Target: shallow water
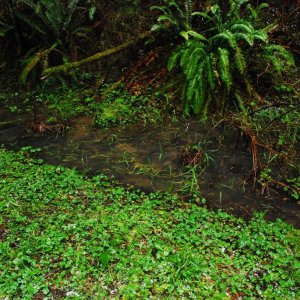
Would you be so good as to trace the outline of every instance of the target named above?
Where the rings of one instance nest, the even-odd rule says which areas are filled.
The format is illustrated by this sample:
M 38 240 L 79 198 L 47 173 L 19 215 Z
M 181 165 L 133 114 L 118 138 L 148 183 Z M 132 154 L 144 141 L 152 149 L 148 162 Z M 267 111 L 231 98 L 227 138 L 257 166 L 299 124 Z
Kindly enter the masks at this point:
M 270 195 L 262 196 L 260 188 L 253 189 L 253 182 L 250 178 L 252 163 L 251 153 L 242 145 L 237 143 L 237 133 L 229 132 L 217 126 L 208 128 L 196 120 L 180 120 L 174 124 L 168 120 L 157 126 L 133 126 L 126 128 L 115 128 L 107 130 L 97 129 L 92 126 L 91 119 L 84 117 L 75 121 L 64 136 L 51 134 L 35 135 L 20 139 L 10 146 L 14 147 L 29 146 L 42 148 L 40 155 L 46 162 L 75 168 L 89 175 L 95 175 L 101 173 L 114 177 L 122 183 L 133 185 L 148 192 L 152 191 L 185 192 L 189 190 L 195 177 L 183 165 L 180 159 L 182 153 L 190 144 L 198 144 L 203 151 L 203 165 L 207 165 L 197 177 L 198 184 L 202 195 L 206 198 L 208 206 L 214 209 L 220 208 L 239 216 L 250 217 L 254 211 L 265 211 L 267 218 L 273 220 L 279 217 L 299 228 L 300 207 L 297 203 L 275 192 L 271 192 Z

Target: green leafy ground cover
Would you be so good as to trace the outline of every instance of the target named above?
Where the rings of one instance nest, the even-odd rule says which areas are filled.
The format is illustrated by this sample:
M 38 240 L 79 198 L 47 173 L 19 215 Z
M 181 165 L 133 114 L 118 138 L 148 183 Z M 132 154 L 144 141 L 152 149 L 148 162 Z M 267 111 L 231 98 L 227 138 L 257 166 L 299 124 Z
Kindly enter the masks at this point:
M 87 115 L 93 119 L 93 124 L 98 127 L 107 128 L 119 125 L 125 125 L 139 122 L 143 124 L 150 123 L 159 123 L 163 117 L 163 111 L 168 108 L 165 97 L 162 93 L 149 90 L 147 94 L 138 96 L 131 94 L 122 87 L 111 91 L 103 98 L 100 97 L 101 93 L 108 88 L 106 85 L 101 88 L 98 95 L 93 95 L 89 92 L 84 90 L 84 86 L 79 87 L 75 86 L 62 85 L 56 88 L 49 94 L 49 90 L 54 88 L 46 85 L 41 87 L 35 91 L 23 91 L 15 92 L 11 90 L 10 91 L 0 92 L 0 103 L 10 111 L 17 114 L 22 113 L 29 113 L 41 115 L 46 123 L 68 122 L 81 116 Z
M 26 151 L 15 153 L 0 148 L 0 299 L 229 299 L 299 299 L 299 242 L 299 231 L 279 220 L 273 223 L 265 221 L 260 213 L 247 222 L 220 211 L 214 212 L 198 205 L 196 201 L 184 202 L 175 195 L 161 194 L 148 194 L 122 187 L 103 176 L 85 178 L 74 170 L 44 164 Z

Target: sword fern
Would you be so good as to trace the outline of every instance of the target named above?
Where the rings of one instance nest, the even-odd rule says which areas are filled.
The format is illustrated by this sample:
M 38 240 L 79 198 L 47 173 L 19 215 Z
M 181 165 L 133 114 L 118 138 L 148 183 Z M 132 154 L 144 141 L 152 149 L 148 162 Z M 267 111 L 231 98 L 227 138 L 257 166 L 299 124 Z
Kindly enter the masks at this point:
M 218 4 L 211 7 L 207 11 L 197 12 L 189 11 L 192 7 L 192 1 L 184 1 L 186 10 L 182 10 L 178 4 L 174 1 L 170 1 L 170 6 L 165 6 L 160 10 L 164 13 L 168 12 L 168 17 L 172 18 L 172 22 L 167 18 L 158 18 L 159 25 L 168 20 L 169 26 L 175 23 L 179 35 L 184 38 L 183 42 L 178 46 L 169 58 L 167 69 L 171 71 L 177 68 L 181 70 L 186 81 L 184 85 L 184 111 L 188 113 L 192 111 L 197 114 L 201 112 L 205 116 L 208 110 L 209 104 L 213 99 L 217 100 L 214 96 L 216 91 L 224 91 L 227 97 L 221 99 L 225 101 L 230 99 L 229 95 L 239 95 L 238 88 L 234 84 L 235 80 L 239 80 L 239 86 L 244 85 L 244 89 L 250 93 L 248 74 L 249 70 L 249 57 L 262 50 L 261 56 L 273 66 L 274 70 L 280 74 L 285 68 L 293 65 L 294 61 L 292 55 L 286 50 L 282 46 L 269 44 L 267 29 L 256 29 L 253 19 L 257 16 L 258 12 L 249 4 L 249 0 L 232 0 L 230 3 L 230 8 L 228 12 L 223 12 Z M 192 26 L 191 19 L 185 19 L 185 26 L 179 26 L 187 15 L 193 18 L 199 18 L 204 21 L 204 25 L 208 26 L 203 31 L 195 30 Z M 247 4 L 247 8 L 251 13 L 252 19 L 246 19 L 241 13 L 241 8 Z M 176 11 L 180 13 L 180 18 L 176 20 L 176 14 L 172 13 L 171 7 L 176 7 Z M 246 106 L 241 101 L 241 96 L 237 102 L 240 107 Z M 257 9 L 260 10 L 268 5 L 263 4 Z M 222 103 L 222 107 L 225 107 L 226 103 Z

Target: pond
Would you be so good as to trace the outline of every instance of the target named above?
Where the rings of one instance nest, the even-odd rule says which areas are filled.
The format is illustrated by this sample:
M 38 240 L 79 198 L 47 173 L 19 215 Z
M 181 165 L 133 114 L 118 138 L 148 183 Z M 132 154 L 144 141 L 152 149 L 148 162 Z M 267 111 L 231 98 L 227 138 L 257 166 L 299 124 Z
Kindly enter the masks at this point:
M 208 207 L 215 209 L 222 209 L 235 215 L 248 218 L 256 211 L 262 211 L 266 213 L 266 218 L 272 220 L 278 217 L 299 228 L 300 210 L 300 205 L 284 195 L 272 190 L 262 195 L 261 187 L 253 186 L 252 165 L 252 157 L 247 148 L 238 137 L 238 133 L 219 126 L 204 126 L 199 120 L 181 119 L 174 122 L 167 120 L 158 125 L 118 127 L 105 130 L 93 127 L 91 117 L 82 117 L 74 121 L 65 135 L 47 133 L 43 134 L 27 134 L 19 128 L 22 124 L 8 126 L 0 131 L 0 139 L 4 132 L 7 139 L 6 146 L 15 149 L 20 147 L 29 146 L 41 148 L 40 157 L 48 163 L 75 168 L 89 176 L 103 173 L 109 177 L 113 177 L 123 184 L 132 185 L 147 192 L 156 191 L 178 192 L 184 195 L 188 192 L 197 190 L 206 200 Z M 184 166 L 184 156 L 192 144 L 201 155 L 197 162 L 201 166 L 197 168 Z M 25 117 L 19 117 L 19 123 L 23 121 Z

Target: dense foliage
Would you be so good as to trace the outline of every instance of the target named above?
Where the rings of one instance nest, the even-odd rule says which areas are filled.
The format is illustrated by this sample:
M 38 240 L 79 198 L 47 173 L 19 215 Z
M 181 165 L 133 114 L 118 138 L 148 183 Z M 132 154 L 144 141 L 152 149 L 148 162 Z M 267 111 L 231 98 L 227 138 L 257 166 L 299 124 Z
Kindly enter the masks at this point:
M 250 99 L 254 97 L 253 86 L 249 74 L 254 71 L 251 67 L 252 61 L 260 59 L 262 63 L 269 64 L 271 69 L 280 74 L 286 66 L 294 66 L 294 60 L 291 54 L 282 46 L 269 43 L 268 36 L 269 27 L 262 29 L 256 29 L 258 14 L 262 8 L 267 7 L 266 3 L 261 4 L 257 9 L 253 8 L 247 0 L 231 1 L 228 11 L 222 9 L 219 4 L 210 6 L 204 11 L 192 11 L 190 1 L 186 1 L 185 11 L 174 1 L 166 1 L 168 6 L 154 8 L 162 10 L 163 14 L 158 19 L 158 23 L 154 25 L 153 30 L 169 30 L 173 27 L 185 40 L 174 52 L 169 60 L 168 67 L 169 72 L 179 65 L 184 75 L 186 82 L 184 87 L 185 111 L 188 115 L 190 110 L 197 114 L 201 112 L 206 116 L 208 106 L 212 100 L 220 102 L 223 110 L 229 99 L 234 97 L 237 101 L 236 106 L 243 110 L 247 104 L 246 97 Z M 200 18 L 200 22 L 192 22 L 192 17 Z M 248 12 L 242 11 L 246 4 Z M 223 96 L 217 92 L 221 89 Z M 180 22 L 184 14 L 184 22 Z M 243 90 L 249 94 L 245 96 Z
M 264 221 L 262 215 L 257 215 L 248 223 L 222 212 L 212 212 L 198 204 L 187 201 L 183 202 L 175 195 L 157 193 L 148 195 L 136 190 L 128 190 L 100 175 L 91 179 L 84 178 L 75 171 L 61 167 L 46 165 L 33 157 L 36 150 L 26 148 L 17 154 L 0 149 L 0 207 L 2 212 L 0 219 L 0 298 L 18 299 L 49 298 L 64 298 L 97 299 L 110 297 L 116 299 L 148 298 L 229 299 L 235 298 L 250 299 L 296 299 L 300 296 L 297 287 L 299 280 L 299 232 L 278 219 L 274 224 Z
M 124 187 L 102 175 L 87 179 L 74 170 L 46 164 L 34 155 L 38 150 L 27 146 L 16 153 L 0 148 L 0 299 L 7 299 L 238 299 L 299 299 L 299 231 L 280 220 L 267 222 L 262 214 L 255 214 L 249 222 L 220 211 L 212 211 L 203 206 L 206 201 L 201 189 L 201 176 L 213 162 L 206 145 L 213 143 L 217 154 L 222 145 L 231 143 L 234 132 L 238 136 L 235 149 L 252 158 L 252 169 L 245 171 L 240 189 L 252 188 L 264 195 L 298 201 L 300 197 L 299 116 L 300 1 L 266 0 L 266 4 L 251 0 L 205 1 L 193 0 L 127 0 L 123 1 L 69 0 L 1 0 L 0 5 L 0 110 L 0 136 L 6 143 L 30 136 L 34 138 L 49 134 L 62 135 L 80 118 L 105 130 L 109 127 L 136 124 L 138 129 L 150 123 L 174 122 L 175 128 L 183 118 L 201 116 L 213 130 L 217 128 L 220 136 L 212 141 L 205 139 L 181 146 L 181 136 L 187 133 L 190 126 L 167 142 L 183 148 L 179 155 L 170 151 L 177 164 L 181 163 L 185 178 L 180 187 L 181 195 L 157 192 L 148 194 L 136 189 Z M 152 164 L 145 165 L 124 156 L 120 162 L 133 165 L 135 175 L 158 174 Z M 152 154 L 162 159 L 164 154 L 161 145 L 159 151 Z M 168 172 L 173 176 L 171 163 Z

